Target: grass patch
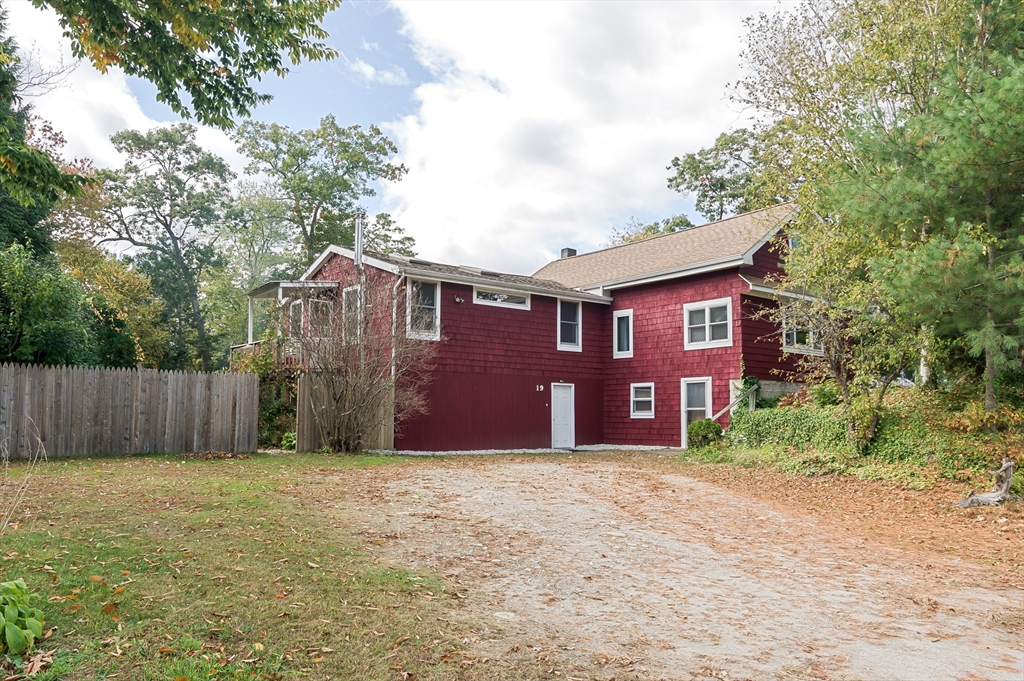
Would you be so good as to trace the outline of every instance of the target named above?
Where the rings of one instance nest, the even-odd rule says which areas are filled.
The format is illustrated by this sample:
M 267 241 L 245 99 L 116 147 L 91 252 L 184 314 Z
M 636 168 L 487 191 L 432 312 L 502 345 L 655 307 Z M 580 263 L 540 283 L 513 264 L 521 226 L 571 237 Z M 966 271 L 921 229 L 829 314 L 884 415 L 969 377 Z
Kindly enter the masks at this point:
M 56 649 L 53 665 L 35 679 L 215 679 L 258 680 L 294 678 L 394 679 L 406 672 L 425 678 L 458 678 L 452 654 L 459 649 L 456 626 L 449 621 L 457 601 L 449 586 L 435 576 L 385 565 L 352 544 L 350 529 L 338 525 L 303 497 L 302 476 L 337 472 L 349 467 L 405 465 L 396 457 L 258 456 L 243 460 L 181 461 L 163 456 L 50 462 L 37 469 L 31 491 L 15 525 L 3 537 L 0 581 L 22 577 L 40 596 L 35 605 L 44 610 L 49 638 L 39 643 L 38 650 Z

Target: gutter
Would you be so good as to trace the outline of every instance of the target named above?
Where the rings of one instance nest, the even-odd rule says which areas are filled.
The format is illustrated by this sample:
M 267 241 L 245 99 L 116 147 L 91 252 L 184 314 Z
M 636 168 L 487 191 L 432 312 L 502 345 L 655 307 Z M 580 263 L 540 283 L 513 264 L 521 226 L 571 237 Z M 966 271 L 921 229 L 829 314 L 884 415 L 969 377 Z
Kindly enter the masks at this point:
M 681 268 L 675 268 L 658 272 L 595 284 L 586 287 L 584 291 L 611 291 L 621 288 L 646 284 L 687 276 L 747 265 L 751 264 L 746 257 L 734 255 Z
M 609 296 L 594 294 L 587 291 L 558 290 L 474 277 L 466 277 L 433 271 L 403 268 L 404 275 L 428 280 L 455 283 L 462 283 L 485 288 L 523 292 L 567 300 L 605 304 L 611 304 L 613 299 Z

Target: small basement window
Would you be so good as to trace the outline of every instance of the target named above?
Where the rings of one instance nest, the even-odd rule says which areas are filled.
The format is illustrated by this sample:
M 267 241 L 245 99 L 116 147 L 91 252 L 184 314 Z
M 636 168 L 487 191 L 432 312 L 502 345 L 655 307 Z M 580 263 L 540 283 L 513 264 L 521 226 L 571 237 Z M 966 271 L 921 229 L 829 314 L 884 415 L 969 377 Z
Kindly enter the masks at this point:
M 633 357 L 633 309 L 613 311 L 613 358 L 629 358 Z
M 530 295 L 475 288 L 474 289 L 474 302 L 480 304 L 528 310 L 530 309 Z
M 685 327 L 684 346 L 685 350 L 732 346 L 731 321 L 731 297 L 721 299 L 684 304 L 684 319 Z
M 630 416 L 635 419 L 650 418 L 654 418 L 654 383 L 635 383 L 630 386 L 631 392 L 631 409 Z
M 440 340 L 440 326 L 439 283 L 415 280 L 410 280 L 407 290 L 407 336 L 427 340 Z
M 558 341 L 557 346 L 558 350 L 573 351 L 582 351 L 581 334 L 581 302 L 558 300 Z

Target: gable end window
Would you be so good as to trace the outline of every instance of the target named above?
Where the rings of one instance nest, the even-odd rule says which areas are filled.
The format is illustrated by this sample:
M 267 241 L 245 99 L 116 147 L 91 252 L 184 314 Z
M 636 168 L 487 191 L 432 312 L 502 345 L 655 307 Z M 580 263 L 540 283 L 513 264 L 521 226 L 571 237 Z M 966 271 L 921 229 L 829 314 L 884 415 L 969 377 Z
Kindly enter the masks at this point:
M 629 358 L 633 357 L 633 309 L 613 311 L 613 358 Z
M 558 300 L 557 349 L 567 351 L 582 351 L 581 332 L 581 302 Z
M 407 337 L 427 340 L 440 340 L 440 298 L 439 294 L 440 284 L 436 282 L 410 280 L 407 289 Z
M 654 408 L 654 383 L 635 383 L 630 385 L 631 395 L 631 401 L 630 416 L 634 419 L 653 419 L 655 415 Z
M 517 309 L 530 310 L 530 295 L 492 290 L 482 289 L 474 287 L 474 303 L 486 305 L 490 305 Z
M 732 302 L 731 297 L 713 300 L 690 303 L 683 305 L 684 325 L 684 349 L 688 350 L 732 346 Z

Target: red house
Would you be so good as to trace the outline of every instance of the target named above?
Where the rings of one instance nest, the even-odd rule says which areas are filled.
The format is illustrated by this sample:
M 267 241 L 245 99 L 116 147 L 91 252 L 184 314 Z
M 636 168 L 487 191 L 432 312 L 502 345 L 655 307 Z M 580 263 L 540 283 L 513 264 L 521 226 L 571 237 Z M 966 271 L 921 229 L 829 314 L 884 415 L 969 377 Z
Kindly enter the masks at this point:
M 791 329 L 785 332 L 754 314 L 775 296 L 765 277 L 780 270 L 780 260 L 769 244 L 792 211 L 790 206 L 778 206 L 663 236 L 580 255 L 570 249 L 530 277 L 374 253 L 363 255 L 364 266 L 390 281 L 405 319 L 404 334 L 439 344 L 434 379 L 428 389 L 429 413 L 396 425 L 395 449 L 433 451 L 482 449 L 569 448 L 590 444 L 636 444 L 686 447 L 686 423 L 717 415 L 738 396 L 744 375 L 760 378 L 762 395 L 770 396 L 792 391 L 799 385 L 788 380 L 796 367 L 792 353 L 816 352 L 810 333 Z M 287 303 L 286 287 L 328 287 L 353 269 L 353 251 L 330 246 L 297 282 L 270 283 L 249 295 L 274 296 Z M 727 411 L 717 421 L 727 425 Z

